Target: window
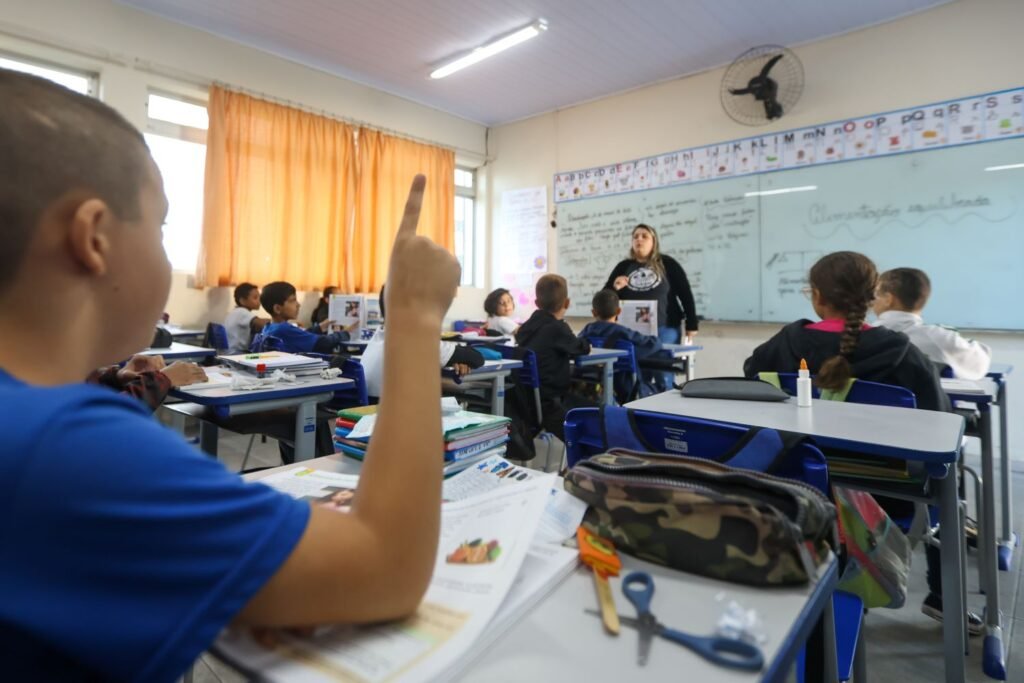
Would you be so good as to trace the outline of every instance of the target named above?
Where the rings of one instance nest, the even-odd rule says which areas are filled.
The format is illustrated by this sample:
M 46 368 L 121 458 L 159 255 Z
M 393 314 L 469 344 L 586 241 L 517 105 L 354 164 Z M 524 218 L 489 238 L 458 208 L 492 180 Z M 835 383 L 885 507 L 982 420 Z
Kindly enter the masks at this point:
M 146 141 L 163 178 L 164 190 L 169 202 L 169 209 L 164 228 L 164 247 L 173 269 L 191 273 L 195 271 L 202 237 L 203 201 L 206 149 L 207 112 L 204 104 L 176 96 L 150 92 L 147 103 L 148 115 Z
M 462 276 L 460 284 L 464 286 L 476 286 L 482 281 L 477 272 L 481 260 L 478 256 L 480 245 L 477 239 L 475 215 L 475 173 L 474 169 L 456 168 L 455 173 L 456 196 L 455 201 L 455 254 L 462 266 Z
M 0 68 L 22 72 L 45 78 L 81 94 L 95 96 L 97 92 L 95 75 L 66 68 L 32 61 L 27 61 L 21 58 L 7 57 L 0 55 Z

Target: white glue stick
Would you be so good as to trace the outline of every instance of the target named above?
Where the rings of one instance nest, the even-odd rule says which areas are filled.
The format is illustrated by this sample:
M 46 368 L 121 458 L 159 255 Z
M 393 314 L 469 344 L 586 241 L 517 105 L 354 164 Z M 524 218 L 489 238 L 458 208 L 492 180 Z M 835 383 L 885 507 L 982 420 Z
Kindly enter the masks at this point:
M 809 370 L 805 359 L 801 359 L 798 373 L 797 384 L 797 403 L 799 407 L 811 407 L 812 403 L 812 385 Z

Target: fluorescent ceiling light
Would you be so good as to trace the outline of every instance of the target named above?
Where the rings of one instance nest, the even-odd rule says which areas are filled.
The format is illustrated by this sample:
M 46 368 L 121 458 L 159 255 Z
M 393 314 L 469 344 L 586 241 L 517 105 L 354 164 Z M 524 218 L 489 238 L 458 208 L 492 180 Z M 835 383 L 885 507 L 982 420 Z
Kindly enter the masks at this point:
M 796 192 L 811 191 L 816 190 L 818 186 L 799 186 L 797 187 L 783 188 L 771 190 L 755 191 L 745 193 L 744 197 L 766 196 Z
M 989 167 L 985 168 L 985 171 L 997 171 L 1024 168 L 1024 163 L 1019 163 L 1017 164 L 1012 164 L 996 166 Z
M 503 37 L 477 48 L 464 56 L 451 61 L 439 67 L 430 74 L 431 79 L 440 79 L 503 51 L 538 35 L 547 29 L 547 24 L 545 20 L 541 19 L 532 24 Z

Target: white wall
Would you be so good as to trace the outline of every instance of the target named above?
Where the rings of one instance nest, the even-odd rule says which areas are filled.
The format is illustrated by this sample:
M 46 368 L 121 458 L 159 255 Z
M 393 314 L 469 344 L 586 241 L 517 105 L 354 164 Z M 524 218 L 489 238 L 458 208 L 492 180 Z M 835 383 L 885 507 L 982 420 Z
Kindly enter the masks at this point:
M 203 96 L 210 81 L 217 81 L 412 136 L 455 148 L 458 161 L 475 167 L 484 161 L 487 130 L 479 124 L 358 84 L 105 0 L 0 0 L 0 50 L 99 73 L 101 97 L 141 130 L 146 128 L 146 101 L 148 89 L 154 87 L 184 95 Z M 232 304 L 230 290 L 222 288 L 199 290 L 188 287 L 188 275 L 175 272 L 167 309 L 175 323 L 196 324 L 222 319 Z M 481 308 L 484 291 L 463 290 L 452 314 Z M 299 295 L 307 315 L 315 305 L 316 294 Z
M 795 48 L 805 68 L 806 84 L 800 104 L 781 121 L 756 130 L 768 132 L 994 90 L 1024 85 L 1020 64 L 1024 63 L 1024 44 L 1019 34 L 1024 24 L 1024 3 L 1019 0 L 960 0 L 932 10 L 861 31 Z M 753 129 L 734 123 L 721 109 L 718 90 L 723 71 L 719 69 L 499 127 L 491 131 L 490 193 L 488 199 L 493 223 L 501 211 L 500 200 L 502 191 L 538 185 L 550 186 L 554 173 L 748 136 Z M 780 327 L 767 324 L 705 324 L 698 338 L 707 348 L 698 356 L 698 375 L 736 375 L 752 349 Z M 994 348 L 997 361 L 1015 364 L 1024 375 L 1024 334 L 981 333 L 973 335 Z M 1011 422 L 1011 443 L 1024 444 L 1024 404 L 1017 398 Z M 549 232 L 549 259 L 557 273 L 557 230 Z M 591 293 L 572 292 L 577 298 Z

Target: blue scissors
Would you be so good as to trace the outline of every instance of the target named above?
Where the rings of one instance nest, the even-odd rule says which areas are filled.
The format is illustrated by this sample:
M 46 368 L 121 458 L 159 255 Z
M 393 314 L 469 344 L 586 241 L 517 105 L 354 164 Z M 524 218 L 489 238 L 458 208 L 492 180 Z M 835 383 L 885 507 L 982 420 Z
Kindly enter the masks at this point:
M 645 572 L 632 572 L 622 580 L 622 591 L 637 610 L 638 618 L 620 617 L 620 623 L 639 630 L 638 665 L 646 665 L 654 636 L 659 636 L 684 646 L 710 661 L 725 667 L 757 672 L 763 668 L 763 654 L 757 646 L 743 640 L 718 636 L 696 636 L 669 628 L 659 622 L 649 609 L 654 591 L 654 581 L 650 574 Z

